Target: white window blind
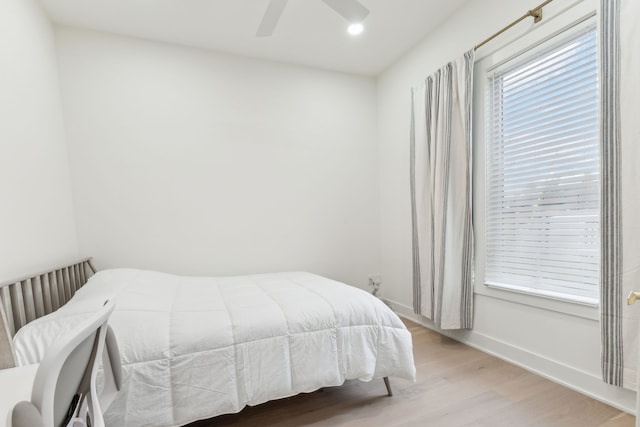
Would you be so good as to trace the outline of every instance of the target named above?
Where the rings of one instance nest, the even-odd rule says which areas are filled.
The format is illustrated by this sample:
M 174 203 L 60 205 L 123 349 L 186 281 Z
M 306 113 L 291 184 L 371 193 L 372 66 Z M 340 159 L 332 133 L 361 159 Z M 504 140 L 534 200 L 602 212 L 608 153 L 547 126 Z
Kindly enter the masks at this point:
M 591 27 L 558 42 L 559 35 L 549 42 L 550 46 L 538 51 L 534 56 L 522 54 L 490 71 L 487 89 L 487 194 L 486 217 L 487 247 L 486 284 L 494 286 L 588 303 L 598 303 L 599 259 L 599 123 L 597 42 L 595 27 Z

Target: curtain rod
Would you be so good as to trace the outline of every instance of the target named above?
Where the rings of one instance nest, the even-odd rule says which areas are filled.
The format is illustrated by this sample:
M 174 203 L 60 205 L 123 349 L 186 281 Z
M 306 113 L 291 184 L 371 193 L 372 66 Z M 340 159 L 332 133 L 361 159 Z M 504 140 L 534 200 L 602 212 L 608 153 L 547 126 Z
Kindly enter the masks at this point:
M 554 0 L 547 0 L 542 3 L 536 7 L 530 10 L 519 18 L 514 21 L 480 43 L 473 47 L 475 51 L 482 46 L 505 32 L 528 17 L 534 17 L 534 23 L 539 23 L 542 19 L 542 8 L 552 2 Z

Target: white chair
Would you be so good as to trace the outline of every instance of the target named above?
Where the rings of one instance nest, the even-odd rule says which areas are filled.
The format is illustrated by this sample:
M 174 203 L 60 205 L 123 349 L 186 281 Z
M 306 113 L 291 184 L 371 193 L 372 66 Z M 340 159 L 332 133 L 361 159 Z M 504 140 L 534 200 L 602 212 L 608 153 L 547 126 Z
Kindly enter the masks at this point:
M 23 401 L 14 406 L 9 427 L 52 427 L 81 426 L 104 427 L 103 410 L 107 408 L 120 387 L 121 369 L 118 347 L 113 333 L 106 323 L 115 305 L 107 302 L 94 316 L 78 325 L 74 330 L 61 337 L 47 350 L 37 371 L 31 396 L 31 402 Z M 96 378 L 100 359 L 99 355 L 103 356 L 104 386 L 100 396 L 97 391 Z

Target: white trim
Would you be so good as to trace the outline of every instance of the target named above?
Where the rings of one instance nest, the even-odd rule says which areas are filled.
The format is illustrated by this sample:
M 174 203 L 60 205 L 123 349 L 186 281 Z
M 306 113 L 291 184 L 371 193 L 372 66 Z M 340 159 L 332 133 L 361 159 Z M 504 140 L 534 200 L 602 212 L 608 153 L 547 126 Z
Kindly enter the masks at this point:
M 492 298 L 498 299 L 545 310 L 552 311 L 599 322 L 600 316 L 599 306 L 595 306 L 582 304 L 571 301 L 549 298 L 529 293 L 518 292 L 495 287 L 491 287 L 480 284 L 474 288 L 474 294 L 477 294 Z
M 531 297 L 534 299 L 517 297 L 509 298 L 502 296 L 498 293 L 488 292 L 482 292 L 482 288 L 476 289 L 476 293 L 478 293 L 527 305 L 531 305 L 549 310 L 594 320 L 599 320 L 599 302 L 593 298 L 581 297 L 574 295 L 558 294 L 554 292 L 528 288 L 501 283 L 485 281 L 484 285 L 486 288 L 505 291 Z M 575 305 L 581 305 L 585 308 L 574 308 Z M 554 302 L 548 303 L 549 299 Z
M 392 300 L 386 300 L 398 315 L 476 349 L 518 366 L 528 371 L 588 396 L 632 415 L 636 414 L 636 392 L 608 385 L 598 375 L 583 371 L 558 361 L 477 332 L 473 330 L 456 331 L 452 330 L 445 331 L 437 329 L 429 319 L 414 313 L 411 307 Z

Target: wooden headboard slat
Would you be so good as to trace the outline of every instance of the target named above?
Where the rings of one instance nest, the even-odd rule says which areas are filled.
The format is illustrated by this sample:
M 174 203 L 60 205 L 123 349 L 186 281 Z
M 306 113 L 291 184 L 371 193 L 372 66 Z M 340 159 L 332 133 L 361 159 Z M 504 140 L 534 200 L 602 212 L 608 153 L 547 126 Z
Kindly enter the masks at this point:
M 72 288 L 72 275 L 69 274 L 69 267 L 65 267 L 63 270 L 63 274 L 64 296 L 64 302 L 68 301 L 71 297 L 73 293 Z
M 81 268 L 80 271 L 80 277 L 81 283 L 86 283 L 87 277 L 86 279 L 86 274 L 85 269 Z
M 82 277 L 80 273 L 81 269 L 79 265 L 76 265 L 75 267 L 76 277 L 76 281 L 77 287 L 76 292 L 83 284 L 84 286 L 84 282 L 82 281 Z
M 80 273 L 80 269 L 78 265 L 74 266 L 75 279 L 76 287 L 76 291 L 82 286 L 81 281 Z
M 58 308 L 62 307 L 62 304 L 64 304 L 64 279 L 62 276 L 62 270 L 58 270 L 53 273 L 56 277 L 56 283 L 58 287 Z
M 59 291 L 59 287 L 57 279 L 57 275 L 56 272 L 50 272 L 48 275 L 50 279 L 52 299 L 52 309 L 53 311 L 57 310 L 60 306 Z
M 35 302 L 31 279 L 28 279 L 21 282 L 22 294 L 22 298 L 25 309 L 25 315 L 27 323 L 32 321 L 36 319 Z
M 13 336 L 15 332 L 15 324 L 13 318 L 13 310 L 12 301 L 10 295 L 10 291 L 9 287 L 0 288 L 0 298 L 4 304 L 2 304 L 5 318 L 4 320 L 6 323 L 6 328 L 9 332 L 9 336 Z M 12 315 L 8 315 L 9 312 Z
M 51 286 L 49 280 L 49 274 L 44 274 L 40 276 L 40 282 L 42 286 L 44 310 L 45 315 L 50 313 L 53 311 L 52 307 L 52 303 Z
M 32 284 L 34 297 L 35 313 L 36 318 L 42 317 L 46 314 L 45 311 L 43 285 L 41 280 L 41 276 L 37 276 L 32 279 Z
M 70 292 L 70 296 L 74 294 L 76 289 L 76 278 L 74 272 L 74 266 L 71 266 L 67 268 L 67 273 L 69 276 L 69 287 L 68 291 Z
M 10 333 L 9 328 L 0 328 L 0 369 L 4 369 L 11 368 L 15 366 L 15 357 L 12 340 L 12 336 Z M 5 312 L 3 304 L 0 304 L 0 325 L 9 323 Z M 1 292 L 4 289 L 0 289 Z
M 7 316 L 13 315 L 14 329 L 12 332 L 12 337 L 18 329 L 23 325 L 27 323 L 26 314 L 26 306 L 23 299 L 23 294 L 22 289 L 21 282 L 17 282 L 14 286 L 10 287 L 10 298 L 12 302 L 13 306 L 13 314 L 7 310 L 6 305 L 5 308 L 7 311 Z

